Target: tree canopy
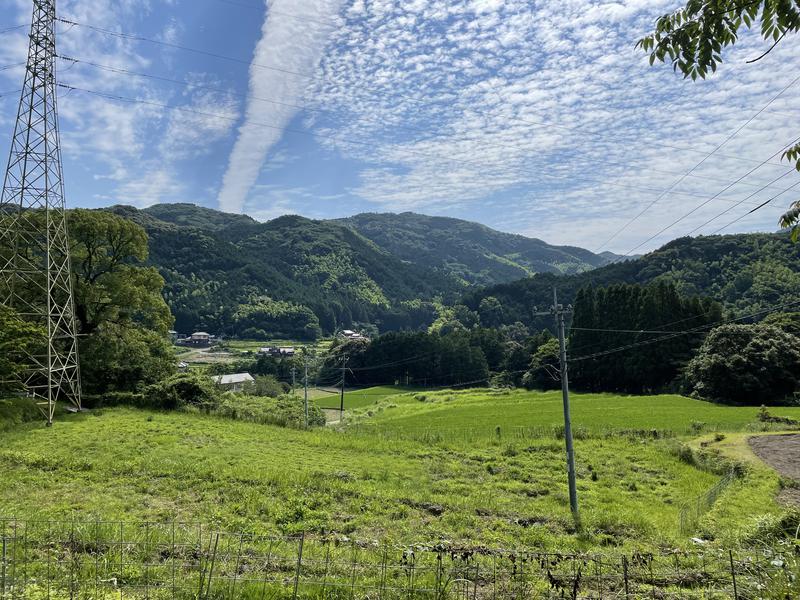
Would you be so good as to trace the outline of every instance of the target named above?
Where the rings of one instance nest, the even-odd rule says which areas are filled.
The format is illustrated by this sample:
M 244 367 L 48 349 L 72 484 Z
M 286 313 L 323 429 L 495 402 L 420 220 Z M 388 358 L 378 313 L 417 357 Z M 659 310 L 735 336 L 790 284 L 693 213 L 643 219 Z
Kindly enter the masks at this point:
M 75 276 L 75 302 L 80 338 L 81 373 L 84 389 L 90 394 L 100 394 L 110 391 L 130 391 L 142 385 L 151 384 L 169 375 L 174 369 L 174 357 L 166 335 L 174 320 L 161 293 L 165 282 L 155 268 L 144 265 L 148 255 L 148 238 L 143 229 L 135 223 L 104 211 L 74 210 L 68 216 L 72 263 Z
M 721 402 L 757 405 L 762 404 L 773 404 L 789 398 L 797 388 L 800 369 L 800 339 L 773 326 L 761 324 L 752 325 L 730 324 L 718 327 L 709 334 L 695 358 L 688 364 L 686 375 L 691 392 L 700 397 Z

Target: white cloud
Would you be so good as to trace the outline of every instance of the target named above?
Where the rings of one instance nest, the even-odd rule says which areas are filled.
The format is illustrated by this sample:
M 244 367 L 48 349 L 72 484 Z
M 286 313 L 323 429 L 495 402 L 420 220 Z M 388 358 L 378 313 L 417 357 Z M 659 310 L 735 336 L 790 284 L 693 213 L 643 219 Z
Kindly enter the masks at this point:
M 302 96 L 308 82 L 304 77 L 290 74 L 286 71 L 312 75 L 334 26 L 326 23 L 337 14 L 341 6 L 340 0 L 276 0 L 269 5 L 276 11 L 268 14 L 262 29 L 262 36 L 256 47 L 250 71 L 249 91 L 252 96 L 271 98 L 286 104 L 267 104 L 254 100 L 249 100 L 245 114 L 245 120 L 239 130 L 239 136 L 231 154 L 228 167 L 218 199 L 220 209 L 229 212 L 241 212 L 248 194 L 256 181 L 270 149 L 280 140 L 283 130 L 297 113 L 297 109 L 285 105 L 294 103 Z M 273 125 L 275 129 L 268 129 L 263 126 L 265 122 Z M 283 71 L 263 69 L 263 64 Z
M 314 104 L 350 116 L 346 121 L 318 126 L 317 131 L 341 140 L 365 140 L 367 145 L 328 141 L 326 145 L 367 164 L 353 193 L 388 210 L 416 209 L 441 214 L 443 210 L 478 211 L 493 201 L 505 209 L 491 212 L 489 224 L 560 242 L 591 245 L 586 239 L 607 237 L 693 167 L 800 72 L 800 50 L 786 43 L 757 65 L 744 64 L 765 46 L 756 35 L 746 35 L 726 57 L 726 64 L 711 81 L 692 83 L 674 75 L 668 65 L 649 66 L 645 54 L 633 48 L 637 38 L 651 29 L 656 17 L 676 6 L 674 0 L 475 1 L 462 5 L 440 0 L 414 4 L 367 0 L 351 3 L 345 14 L 353 16 L 326 53 L 313 94 Z M 636 224 L 614 241 L 613 250 L 624 251 L 718 192 L 799 134 L 791 115 L 800 108 L 795 89 L 773 105 L 774 112 L 764 113 L 683 181 Z M 754 191 L 789 167 L 774 160 L 713 201 L 647 247 L 689 231 Z M 777 192 L 769 188 L 751 198 L 739 211 Z M 763 212 L 766 225 L 774 224 L 777 210 Z M 775 185 L 783 189 L 797 180 L 795 174 Z

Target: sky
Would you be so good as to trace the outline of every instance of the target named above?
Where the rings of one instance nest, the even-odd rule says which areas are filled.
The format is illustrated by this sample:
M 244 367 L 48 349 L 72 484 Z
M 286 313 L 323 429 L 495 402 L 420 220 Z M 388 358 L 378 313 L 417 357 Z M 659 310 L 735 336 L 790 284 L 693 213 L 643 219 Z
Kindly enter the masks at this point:
M 800 194 L 800 177 L 779 154 L 800 135 L 800 44 L 791 36 L 758 63 L 746 63 L 769 47 L 754 34 L 744 34 L 715 75 L 705 81 L 689 82 L 634 48 L 636 41 L 651 30 L 657 17 L 679 6 L 680 0 L 229 0 L 58 0 L 59 22 L 57 29 L 59 108 L 67 203 L 71 208 L 187 202 L 267 220 L 287 213 L 329 219 L 364 212 L 414 212 L 475 220 L 497 229 L 593 250 L 638 254 L 685 235 L 776 230 L 778 217 Z M 27 49 L 26 27 L 0 33 L 0 156 L 5 157 L 13 130 Z M 29 24 L 32 0 L 0 0 L 0 30 Z M 746 217 L 748 210 L 772 198 L 772 203 Z

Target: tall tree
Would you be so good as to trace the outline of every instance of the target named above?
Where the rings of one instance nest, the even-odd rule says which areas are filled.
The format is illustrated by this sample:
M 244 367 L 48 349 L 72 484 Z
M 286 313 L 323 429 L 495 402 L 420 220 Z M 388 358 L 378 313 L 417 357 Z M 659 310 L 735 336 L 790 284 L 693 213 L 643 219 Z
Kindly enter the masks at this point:
M 75 277 L 76 315 L 79 324 L 82 378 L 85 390 L 90 394 L 100 394 L 114 390 L 132 390 L 165 377 L 174 370 L 174 357 L 166 335 L 173 322 L 172 315 L 161 294 L 164 281 L 155 268 L 144 265 L 148 255 L 148 240 L 144 230 L 135 223 L 103 211 L 73 210 L 68 217 L 72 264 Z
M 747 62 L 752 63 L 759 61 L 768 54 L 789 35 L 800 30 L 800 0 L 689 0 L 685 6 L 661 17 L 657 21 L 655 31 L 638 42 L 637 46 L 650 54 L 650 62 L 670 60 L 674 69 L 693 79 L 704 78 L 715 71 L 723 61 L 723 50 L 735 44 L 739 38 L 740 30 L 758 28 L 762 37 L 768 45 L 761 54 Z M 792 227 L 792 239 L 797 241 L 800 231 L 800 199 L 791 205 L 791 209 L 780 218 L 781 227 Z M 784 158 L 795 163 L 796 168 L 800 171 L 800 142 L 785 151 Z

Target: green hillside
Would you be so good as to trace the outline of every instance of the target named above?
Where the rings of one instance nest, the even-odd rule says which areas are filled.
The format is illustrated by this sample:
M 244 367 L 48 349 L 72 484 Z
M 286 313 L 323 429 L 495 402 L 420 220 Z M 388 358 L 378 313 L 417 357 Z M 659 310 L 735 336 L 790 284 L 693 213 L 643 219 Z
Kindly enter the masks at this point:
M 476 223 L 411 214 L 361 215 L 341 221 L 312 220 L 298 216 L 284 216 L 262 224 L 245 215 L 229 214 L 190 204 L 160 204 L 141 210 L 121 205 L 108 209 L 142 225 L 149 235 L 150 263 L 158 267 L 167 284 L 165 294 L 176 320 L 176 329 L 185 332 L 201 329 L 222 333 L 260 337 L 308 338 L 359 323 L 373 323 L 383 330 L 426 327 L 438 316 L 433 301 L 454 302 L 467 287 L 518 279 L 536 272 L 575 273 L 596 267 L 609 259 L 578 248 L 555 247 L 538 240 L 497 232 Z
M 433 308 L 421 306 L 417 299 L 430 299 L 437 295 L 455 298 L 460 286 L 453 280 L 443 279 L 433 271 L 397 259 L 348 227 L 329 221 L 315 221 L 297 216 L 286 216 L 262 224 L 240 215 L 229 215 L 191 205 L 159 205 L 142 211 L 129 207 L 114 207 L 110 210 L 135 221 L 145 228 L 149 237 L 150 263 L 158 267 L 166 282 L 165 296 L 176 318 L 176 329 L 183 331 L 206 329 L 216 332 L 242 334 L 246 329 L 272 337 L 304 338 L 358 322 L 380 323 L 385 329 L 413 326 L 434 318 Z
M 455 278 L 467 285 L 489 285 L 510 281 L 539 273 L 571 274 L 585 271 L 606 264 L 614 259 L 615 255 L 597 255 L 582 248 L 549 245 L 541 240 L 497 231 L 477 223 L 452 218 L 434 217 L 407 212 L 400 214 L 364 213 L 341 221 L 354 229 L 400 259 L 428 267 Z
M 549 326 L 552 319 L 532 318 L 532 306 L 547 307 L 552 303 L 552 288 L 558 287 L 560 299 L 567 303 L 573 302 L 579 289 L 587 285 L 602 286 L 621 283 L 644 284 L 661 281 L 674 283 L 680 294 L 688 296 L 706 296 L 718 301 L 732 314 L 736 316 L 780 308 L 785 311 L 798 310 L 792 303 L 796 301 L 800 292 L 800 245 L 793 244 L 786 233 L 769 234 L 743 234 L 677 239 L 659 249 L 640 258 L 616 263 L 583 273 L 561 277 L 546 273 L 517 281 L 469 292 L 462 302 L 475 311 L 485 297 L 493 297 L 500 301 L 502 322 L 509 323 L 519 321 L 539 327 Z

